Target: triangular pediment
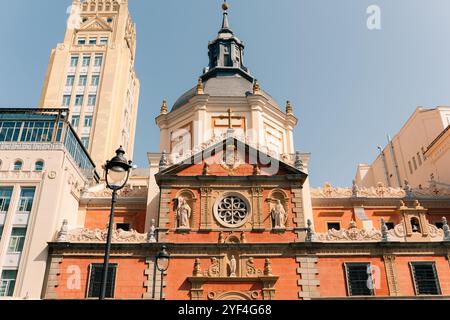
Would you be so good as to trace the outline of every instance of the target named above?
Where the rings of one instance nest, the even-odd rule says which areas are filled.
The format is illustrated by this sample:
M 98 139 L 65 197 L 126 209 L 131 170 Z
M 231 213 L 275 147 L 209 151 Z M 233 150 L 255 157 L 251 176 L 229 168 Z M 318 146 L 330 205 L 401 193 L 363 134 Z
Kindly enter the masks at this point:
M 91 19 L 82 24 L 79 30 L 82 31 L 112 31 L 112 28 L 104 21 L 100 18 L 99 17 L 95 17 Z
M 257 176 L 261 177 L 280 176 L 295 176 L 304 181 L 308 175 L 305 173 L 280 160 L 273 157 L 235 138 L 228 138 L 204 150 L 200 151 L 196 154 L 179 163 L 170 166 L 157 174 L 157 180 L 165 176 L 194 177 L 202 176 L 211 177 L 244 177 Z

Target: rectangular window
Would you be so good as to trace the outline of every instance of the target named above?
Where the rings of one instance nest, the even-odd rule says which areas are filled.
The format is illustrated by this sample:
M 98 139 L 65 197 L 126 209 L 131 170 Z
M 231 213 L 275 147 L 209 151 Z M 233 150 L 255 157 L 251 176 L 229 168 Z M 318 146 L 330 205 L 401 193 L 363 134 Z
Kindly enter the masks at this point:
M 90 64 L 91 57 L 89 56 L 83 56 L 83 61 L 82 66 L 84 67 L 88 67 Z
M 434 262 L 410 262 L 414 279 L 416 294 L 419 295 L 440 295 L 441 291 L 436 270 Z
M 88 98 L 88 106 L 95 106 L 96 102 L 96 95 L 89 95 Z
M 108 42 L 108 37 L 101 37 L 100 40 L 100 44 L 103 45 L 107 44 Z
M 103 264 L 91 264 L 90 268 L 90 272 L 88 292 L 88 298 L 95 298 L 99 297 L 102 278 Z M 107 276 L 106 293 L 106 298 L 114 298 L 115 284 L 117 269 L 117 264 L 109 264 Z
M 86 38 L 82 37 L 79 37 L 78 40 L 78 45 L 82 45 L 86 44 Z
M 95 45 L 97 42 L 97 38 L 89 38 L 89 44 L 91 45 Z
M 72 56 L 71 59 L 71 67 L 77 67 L 78 65 L 79 57 L 77 56 Z
M 85 116 L 84 121 L 84 127 L 86 127 L 90 128 L 92 125 L 92 118 L 93 120 L 92 116 Z
M 63 98 L 63 104 L 62 102 L 63 107 L 68 107 L 70 104 L 71 99 L 71 95 L 64 95 Z
M 8 247 L 7 253 L 11 254 L 12 253 L 21 253 L 23 249 L 25 241 L 25 237 L 27 229 L 25 228 L 13 228 L 12 231 L 9 244 Z
M 54 126 L 54 122 L 50 121 L 28 121 L 23 123 L 23 126 L 21 134 L 21 142 L 50 142 L 53 135 Z
M 27 187 L 25 188 L 21 188 L 18 211 L 21 212 L 31 212 L 32 209 L 35 192 L 35 188 L 33 187 Z
M 79 125 L 80 120 L 80 116 L 76 115 L 78 116 L 72 116 L 71 123 L 72 127 L 77 128 Z
M 371 274 L 371 267 L 370 263 L 345 263 L 345 267 L 347 279 L 348 295 L 351 296 L 370 296 L 374 295 L 373 286 L 373 282 Z
M 394 229 L 394 223 L 392 222 L 386 222 L 386 227 L 387 225 L 388 230 L 390 230 Z
M 83 95 L 77 95 L 75 99 L 75 106 L 82 106 L 83 104 Z
M 327 229 L 330 230 L 331 230 L 333 229 L 338 231 L 342 228 L 341 227 L 339 222 L 328 222 L 327 225 Z
M 88 149 L 89 145 L 89 142 L 90 138 L 88 137 L 82 137 L 81 140 L 82 143 L 85 148 Z
M 98 86 L 99 84 L 99 77 L 100 79 L 99 75 L 92 75 L 91 84 L 93 86 Z
M 117 231 L 119 229 L 120 229 L 124 231 L 130 231 L 130 224 L 126 223 L 117 223 L 116 226 Z
M 19 134 L 22 126 L 22 122 L 8 121 L 1 121 L 0 124 L 0 142 L 17 142 L 19 139 Z
M 2 275 L 1 273 L 0 288 L 0 297 L 12 297 L 14 293 L 15 284 L 17 275 L 17 270 L 3 270 Z
M 418 166 L 417 168 L 417 164 L 415 156 L 414 155 L 412 159 L 413 161 L 414 170 L 417 170 Z
M 422 161 L 421 157 L 420 152 L 417 152 L 418 162 L 420 167 L 422 165 Z
M 80 75 L 79 80 L 79 81 L 78 85 L 81 86 L 86 86 L 87 82 L 87 75 Z
M 74 85 L 75 77 L 72 75 L 68 76 L 67 77 L 66 82 L 66 86 L 70 87 Z
M 98 67 L 102 66 L 103 56 L 104 55 L 97 55 L 96 54 L 95 59 L 94 65 L 97 67 Z
M 9 209 L 10 202 L 13 190 L 13 188 L 11 187 L 1 187 L 0 190 L 0 212 L 7 212 Z

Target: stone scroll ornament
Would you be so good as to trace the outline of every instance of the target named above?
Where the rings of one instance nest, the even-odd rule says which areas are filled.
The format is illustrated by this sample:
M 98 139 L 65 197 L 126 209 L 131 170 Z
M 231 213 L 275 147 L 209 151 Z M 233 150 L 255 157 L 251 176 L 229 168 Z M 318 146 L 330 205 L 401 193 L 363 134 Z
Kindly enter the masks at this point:
M 220 264 L 219 260 L 215 257 L 211 258 L 211 264 L 209 268 L 204 273 L 205 276 L 208 277 L 219 277 L 220 275 Z
M 180 229 L 190 229 L 190 223 L 191 211 L 192 211 L 185 198 L 179 196 L 178 201 L 178 205 L 176 213 L 177 213 L 178 227 Z

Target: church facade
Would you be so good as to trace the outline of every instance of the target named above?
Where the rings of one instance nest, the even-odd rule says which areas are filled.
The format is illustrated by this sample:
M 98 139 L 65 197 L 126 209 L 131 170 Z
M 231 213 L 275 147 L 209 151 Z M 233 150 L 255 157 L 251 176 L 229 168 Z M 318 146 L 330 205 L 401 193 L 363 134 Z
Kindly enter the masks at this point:
M 180 96 L 170 109 L 164 100 L 156 123 L 160 129 L 160 151 L 148 154 L 149 168 L 134 171 L 127 186 L 119 192 L 114 226 L 110 265 L 107 276 L 107 297 L 114 299 L 222 300 L 269 300 L 433 298 L 448 298 L 450 294 L 450 229 L 447 222 L 450 217 L 450 189 L 432 185 L 414 188 L 408 185 L 397 188 L 379 183 L 373 186 L 338 188 L 328 184 L 321 188 L 310 188 L 308 166 L 310 154 L 295 151 L 293 131 L 298 122 L 290 101 L 281 107 L 263 88 L 244 64 L 244 45 L 231 28 L 228 16 L 228 4 L 224 2 L 222 25 L 216 38 L 208 43 L 209 63 L 199 78 L 193 81 L 193 88 Z M 40 286 L 29 293 L 33 299 L 93 299 L 99 296 L 111 195 L 105 184 L 91 181 L 80 191 L 70 217 L 59 216 L 59 226 L 48 232 L 46 245 L 42 244 L 46 262 Z M 82 15 L 97 17 L 96 10 L 105 9 L 103 1 L 91 0 L 79 4 Z M 170 255 L 168 270 L 162 272 L 157 269 L 155 256 L 164 247 Z M 127 13 L 127 0 L 111 1 L 111 8 Z M 22 298 L 27 289 L 19 284 L 10 293 L 13 298 Z

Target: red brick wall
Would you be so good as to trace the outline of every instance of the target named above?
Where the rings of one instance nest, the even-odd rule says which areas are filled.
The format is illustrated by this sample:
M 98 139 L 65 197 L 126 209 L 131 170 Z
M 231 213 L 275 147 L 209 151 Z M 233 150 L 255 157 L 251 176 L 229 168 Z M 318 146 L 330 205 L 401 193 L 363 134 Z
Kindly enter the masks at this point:
M 114 223 L 125 223 L 130 224 L 130 228 L 134 229 L 140 233 L 144 233 L 145 227 L 145 222 L 146 210 L 132 210 L 128 211 L 120 210 L 116 210 L 115 213 Z M 109 223 L 109 218 L 110 210 L 94 210 L 90 209 L 86 212 L 85 227 L 89 229 L 105 229 L 107 224 Z
M 445 257 L 435 256 L 422 257 L 418 256 L 396 256 L 396 265 L 399 287 L 400 291 L 403 296 L 414 296 L 415 294 L 413 278 L 410 267 L 409 262 L 432 261 L 436 262 L 436 268 L 442 293 L 444 295 L 450 295 L 450 270 L 449 261 Z
M 103 263 L 103 259 L 98 259 L 86 257 L 76 257 L 72 258 L 66 257 L 61 264 L 60 274 L 58 278 L 59 284 L 56 290 L 59 299 L 83 299 L 87 297 L 87 289 L 89 278 L 89 265 L 92 263 Z M 144 273 L 146 266 L 144 259 L 130 258 L 112 258 L 109 263 L 118 263 L 116 279 L 115 299 L 141 299 L 145 290 L 143 285 L 146 280 Z M 76 275 L 73 273 L 69 273 L 71 265 L 79 267 L 80 273 L 80 288 L 70 288 L 71 279 Z
M 284 232 L 286 233 L 276 234 L 271 232 L 257 233 L 252 233 L 246 232 L 247 243 L 283 243 L 295 241 L 297 235 L 291 231 Z M 171 232 L 168 236 L 169 241 L 177 243 L 181 242 L 186 243 L 199 243 L 203 242 L 210 243 L 218 243 L 219 232 L 201 233 L 192 232 L 188 234 L 180 234 Z M 200 197 L 200 191 L 196 189 L 189 189 L 195 196 L 197 200 L 192 204 L 193 216 L 191 219 L 191 229 L 196 229 L 200 228 L 200 216 L 201 212 Z M 270 212 L 270 205 L 266 200 L 270 197 L 273 190 L 263 190 L 263 219 L 264 227 L 270 230 L 272 227 Z M 291 189 L 276 189 L 278 190 L 282 190 L 288 198 L 286 205 L 288 216 L 287 228 L 295 227 L 294 220 L 294 215 L 292 211 L 292 204 L 290 200 L 292 197 Z M 176 209 L 175 204 L 173 201 L 170 206 L 169 219 L 169 223 L 165 226 L 172 229 L 177 227 L 176 214 Z M 170 196 L 172 199 L 176 199 L 179 194 L 179 192 L 187 189 L 172 189 Z M 234 233 L 240 238 L 239 230 Z M 225 233 L 225 237 L 230 234 L 229 233 Z M 212 219 L 215 219 L 212 214 Z
M 320 289 L 321 297 L 344 297 L 348 296 L 347 291 L 346 279 L 344 263 L 349 262 L 370 262 L 373 266 L 377 266 L 381 272 L 380 277 L 380 288 L 375 289 L 375 296 L 388 296 L 389 292 L 385 270 L 382 258 L 374 257 L 367 257 L 332 257 L 328 258 L 320 257 L 318 261 L 317 266 L 319 273 L 318 278 L 320 281 Z
M 190 300 L 190 294 L 191 284 L 186 278 L 192 276 L 195 258 L 177 258 L 171 260 L 171 266 L 166 277 L 166 281 L 170 284 L 165 290 L 167 300 Z M 274 297 L 278 300 L 294 300 L 298 299 L 298 294 L 299 288 L 296 283 L 299 278 L 296 272 L 298 265 L 294 258 L 271 258 L 272 268 L 273 275 L 280 277 L 275 286 L 276 293 Z M 259 291 L 262 299 L 261 285 L 259 282 L 253 283 L 249 282 L 237 283 L 230 282 L 226 283 L 211 282 L 204 285 L 204 299 L 207 299 L 208 292 L 215 291 Z M 200 258 L 202 272 L 206 270 L 210 267 L 210 258 Z M 264 270 L 264 258 L 255 258 L 255 266 L 262 271 Z
M 355 213 L 353 208 L 330 208 L 322 207 L 318 208 L 313 208 L 314 224 L 316 232 L 321 233 L 327 232 L 327 222 L 339 222 L 342 229 L 348 229 L 351 221 L 355 221 L 359 229 L 363 229 L 363 222 L 355 217 Z M 401 222 L 401 216 L 397 210 L 390 208 L 385 209 L 375 208 L 365 208 L 365 214 L 373 223 L 373 227 L 379 231 L 382 217 L 387 223 L 392 222 L 396 225 Z

